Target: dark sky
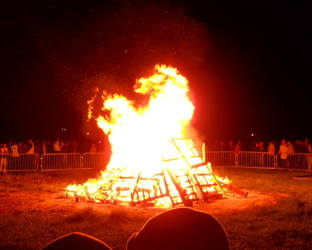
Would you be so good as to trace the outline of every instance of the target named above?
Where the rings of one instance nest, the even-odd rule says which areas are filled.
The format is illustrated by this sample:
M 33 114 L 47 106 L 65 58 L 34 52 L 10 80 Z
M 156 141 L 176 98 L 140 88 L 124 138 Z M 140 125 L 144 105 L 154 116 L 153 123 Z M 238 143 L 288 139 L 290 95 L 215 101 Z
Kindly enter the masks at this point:
M 32 137 L 51 137 L 62 127 L 69 129 L 68 133 L 77 136 L 85 132 L 87 126 L 85 122 L 86 107 L 85 102 L 90 97 L 93 86 L 127 94 L 137 77 L 146 76 L 155 63 L 169 63 L 179 68 L 189 79 L 196 108 L 194 126 L 201 132 L 212 138 L 244 138 L 254 131 L 259 138 L 278 138 L 282 136 L 291 138 L 311 137 L 311 92 L 308 88 L 312 81 L 310 72 L 311 42 L 307 35 L 311 32 L 308 4 L 283 1 L 205 1 L 160 1 L 156 3 L 145 1 L 73 1 L 11 1 L 1 5 L 1 36 L 0 101 L 1 127 L 0 136 L 2 140 Z

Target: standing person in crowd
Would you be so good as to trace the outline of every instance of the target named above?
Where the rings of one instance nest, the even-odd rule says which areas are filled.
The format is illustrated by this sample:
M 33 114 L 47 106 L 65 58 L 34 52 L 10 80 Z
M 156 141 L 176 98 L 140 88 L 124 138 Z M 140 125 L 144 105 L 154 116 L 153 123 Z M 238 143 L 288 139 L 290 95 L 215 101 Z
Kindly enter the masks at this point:
M 298 163 L 299 167 L 299 169 L 301 168 L 302 169 L 306 169 L 307 167 L 307 163 L 306 158 L 304 154 L 301 154 L 304 153 L 305 152 L 304 147 L 304 142 L 300 140 L 296 140 L 294 146 L 295 151 L 296 153 L 300 153 L 300 154 L 297 154 L 296 157 L 297 160 L 295 161 Z
M 263 141 L 260 141 L 258 144 L 258 151 L 260 152 L 259 157 L 259 162 L 260 166 L 264 166 L 264 155 L 265 149 Z
M 47 153 L 53 153 L 54 152 L 53 148 L 53 144 L 52 141 L 48 140 L 46 143 L 46 147 Z
M 72 151 L 71 144 L 70 143 L 65 141 L 66 142 L 62 143 L 61 149 L 62 153 L 71 153 Z
M 234 154 L 235 166 L 238 166 L 239 164 L 240 147 L 240 141 L 238 141 L 234 148 Z
M 10 149 L 13 157 L 18 157 L 19 155 L 18 144 L 14 142 L 12 143 L 11 144 Z
M 28 139 L 29 148 L 27 152 L 27 154 L 34 154 L 35 152 L 35 146 L 34 142 L 30 139 L 29 141 Z
M 258 148 L 259 152 L 265 152 L 264 142 L 262 141 L 260 141 L 258 145 Z
M 284 139 L 282 139 L 281 144 L 279 149 L 280 161 L 280 167 L 282 168 L 286 168 L 286 163 L 288 155 L 288 148 L 286 142 L 286 140 Z
M 0 147 L 0 169 L 3 174 L 6 174 L 7 170 L 7 155 L 5 155 L 9 153 L 9 151 L 7 147 L 6 144 L 1 144 Z
M 306 139 L 304 141 L 304 149 L 305 153 L 308 153 L 307 158 L 307 164 L 308 170 L 311 170 L 312 168 L 312 157 L 311 152 L 312 154 L 312 148 L 310 144 L 309 145 L 309 141 L 310 140 Z
M 304 151 L 303 146 L 303 142 L 299 140 L 295 140 L 294 146 L 295 152 L 299 153 L 303 153 Z
M 53 149 L 54 153 L 61 153 L 62 151 L 63 143 L 61 142 L 59 138 L 57 138 L 55 142 L 53 144 Z
M 18 151 L 19 153 L 23 153 L 27 152 L 27 145 L 23 142 L 19 142 L 18 145 Z
M 288 154 L 287 163 L 287 167 L 290 168 L 292 167 L 295 162 L 296 164 L 296 161 L 294 161 L 294 157 L 295 151 L 293 144 L 292 145 L 291 141 L 287 141 Z
M 40 164 L 39 162 L 39 158 L 35 157 L 36 150 L 36 146 L 33 140 L 29 139 L 28 142 L 28 149 L 26 153 L 29 156 L 25 155 L 24 155 L 20 157 L 24 157 L 25 162 L 27 162 L 32 165 L 33 169 L 37 169 L 38 168 Z
M 259 145 L 256 141 L 252 141 L 249 149 L 252 151 L 258 152 L 259 150 Z
M 275 154 L 276 152 L 275 145 L 272 143 L 274 142 L 269 142 L 268 147 L 268 165 L 271 166 L 275 167 L 276 169 L 277 165 L 276 156 Z
M 46 141 L 43 141 L 42 144 L 42 154 L 44 154 L 48 153 L 48 146 Z
M 18 161 L 20 158 L 18 144 L 14 142 L 12 143 L 10 143 L 11 156 L 13 156 L 9 158 L 9 160 L 8 164 L 10 168 L 14 169 L 16 168 L 16 164 L 18 164 Z

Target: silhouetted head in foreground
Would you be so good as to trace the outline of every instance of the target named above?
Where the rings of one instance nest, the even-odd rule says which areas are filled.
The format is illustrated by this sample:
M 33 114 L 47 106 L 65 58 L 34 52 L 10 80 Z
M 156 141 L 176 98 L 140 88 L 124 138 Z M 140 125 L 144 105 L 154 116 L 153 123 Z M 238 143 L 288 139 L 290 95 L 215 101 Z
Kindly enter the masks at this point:
M 149 219 L 141 229 L 139 232 L 135 233 L 128 239 L 127 250 L 213 250 L 226 250 L 230 249 L 229 242 L 226 234 L 220 223 L 212 216 L 206 213 L 188 208 L 178 208 L 166 211 Z
M 78 232 L 75 232 L 61 236 L 50 242 L 45 246 L 44 245 L 43 250 L 58 250 L 63 249 L 74 250 L 72 249 L 78 250 L 82 249 L 91 250 L 111 250 L 111 249 L 107 244 L 100 240 L 89 235 Z

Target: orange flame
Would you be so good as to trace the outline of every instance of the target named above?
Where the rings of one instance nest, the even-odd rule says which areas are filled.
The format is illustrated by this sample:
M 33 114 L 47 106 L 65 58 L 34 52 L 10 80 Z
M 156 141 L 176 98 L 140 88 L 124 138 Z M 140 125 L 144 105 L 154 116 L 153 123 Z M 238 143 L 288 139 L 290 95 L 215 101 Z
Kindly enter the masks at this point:
M 139 79 L 134 89 L 136 93 L 149 96 L 149 103 L 143 107 L 135 107 L 133 102 L 121 95 L 114 94 L 106 96 L 102 109 L 109 112 L 109 116 L 100 116 L 96 118 L 98 126 L 108 135 L 111 146 L 112 154 L 106 169 L 100 179 L 92 179 L 81 185 L 71 185 L 66 188 L 67 195 L 84 197 L 96 201 L 131 203 L 150 202 L 154 205 L 167 207 L 191 200 L 198 200 L 210 192 L 223 193 L 220 183 L 230 183 L 227 179 L 214 176 L 210 165 L 203 162 L 192 141 L 178 138 L 185 138 L 187 126 L 193 115 L 194 107 L 188 96 L 189 89 L 187 79 L 174 68 L 163 65 L 156 65 L 154 74 L 147 78 Z M 92 116 L 92 108 L 89 108 L 88 118 Z M 93 103 L 92 99 L 89 104 Z

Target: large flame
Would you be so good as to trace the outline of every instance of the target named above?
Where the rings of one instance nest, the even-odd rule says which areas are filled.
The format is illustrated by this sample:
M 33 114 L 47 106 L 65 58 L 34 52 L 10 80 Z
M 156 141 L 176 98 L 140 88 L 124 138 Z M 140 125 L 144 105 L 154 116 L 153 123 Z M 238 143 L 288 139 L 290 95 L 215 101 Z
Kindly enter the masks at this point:
M 143 171 L 144 174 L 150 174 L 162 169 L 162 155 L 168 150 L 168 141 L 174 138 L 179 138 L 183 137 L 185 127 L 193 116 L 194 107 L 187 96 L 188 90 L 188 83 L 185 77 L 179 75 L 176 69 L 164 66 L 156 66 L 156 73 L 148 78 L 140 78 L 134 92 L 151 96 L 147 106 L 140 108 L 135 108 L 132 102 L 122 96 L 118 95 L 108 96 L 103 105 L 103 109 L 110 111 L 110 115 L 109 119 L 101 116 L 97 119 L 98 125 L 105 133 L 109 135 L 109 139 L 112 149 L 112 156 L 107 168 L 108 169 L 125 166 L 129 169 Z
M 102 108 L 109 115 L 96 117 L 98 126 L 108 135 L 112 153 L 109 162 L 100 179 L 92 179 L 82 185 L 71 185 L 66 188 L 67 195 L 84 197 L 96 201 L 103 201 L 131 203 L 142 201 L 152 201 L 154 206 L 170 206 L 186 200 L 194 200 L 208 192 L 222 192 L 220 182 L 228 184 L 228 180 L 213 176 L 210 164 L 205 164 L 196 149 L 192 141 L 180 139 L 186 137 L 186 129 L 193 115 L 194 107 L 188 96 L 189 88 L 187 79 L 174 68 L 163 65 L 156 65 L 154 74 L 147 78 L 140 78 L 133 89 L 136 93 L 149 96 L 148 104 L 143 107 L 136 107 L 133 102 L 121 95 L 106 95 Z M 198 176 L 206 174 L 205 184 Z M 92 108 L 89 108 L 89 117 L 91 117 Z M 197 185 L 201 185 L 199 191 Z

